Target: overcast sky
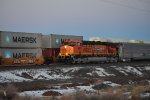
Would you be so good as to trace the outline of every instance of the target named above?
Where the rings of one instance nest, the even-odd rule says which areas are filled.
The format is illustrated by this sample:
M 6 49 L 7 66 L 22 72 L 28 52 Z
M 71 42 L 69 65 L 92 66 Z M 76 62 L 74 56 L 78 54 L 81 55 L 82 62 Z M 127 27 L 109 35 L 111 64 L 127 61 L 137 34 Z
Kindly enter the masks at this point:
M 82 35 L 84 36 L 84 39 L 88 39 L 90 37 L 99 37 L 114 38 L 137 39 L 146 40 L 150 40 L 150 0 L 0 0 L 0 31 L 6 31 L 29 32 L 36 32 L 46 34 L 54 33 L 59 34 Z

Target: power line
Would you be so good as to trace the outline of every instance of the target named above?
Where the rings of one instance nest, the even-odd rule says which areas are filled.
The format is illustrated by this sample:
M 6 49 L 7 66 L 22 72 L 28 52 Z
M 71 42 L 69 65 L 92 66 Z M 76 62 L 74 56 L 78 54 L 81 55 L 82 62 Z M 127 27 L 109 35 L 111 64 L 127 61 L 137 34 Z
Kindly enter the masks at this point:
M 115 5 L 123 6 L 124 7 L 136 10 L 144 12 L 150 13 L 150 10 L 140 8 L 129 5 L 116 2 L 107 0 L 101 0 L 101 1 Z

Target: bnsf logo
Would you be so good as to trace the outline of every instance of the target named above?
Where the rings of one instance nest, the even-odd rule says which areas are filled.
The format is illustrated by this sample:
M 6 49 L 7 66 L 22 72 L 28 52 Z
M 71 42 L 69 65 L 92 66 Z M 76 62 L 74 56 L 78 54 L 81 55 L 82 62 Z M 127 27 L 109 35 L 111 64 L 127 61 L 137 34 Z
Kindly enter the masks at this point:
M 36 38 L 32 37 L 14 37 L 13 35 L 13 42 L 19 43 L 17 42 L 24 43 L 36 43 Z

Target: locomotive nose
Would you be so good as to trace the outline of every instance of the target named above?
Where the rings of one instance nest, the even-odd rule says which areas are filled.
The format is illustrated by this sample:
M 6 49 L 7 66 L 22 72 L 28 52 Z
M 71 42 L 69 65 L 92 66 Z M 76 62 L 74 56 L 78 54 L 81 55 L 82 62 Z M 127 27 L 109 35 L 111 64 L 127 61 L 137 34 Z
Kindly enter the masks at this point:
M 60 48 L 61 50 L 59 51 L 61 51 L 59 55 L 67 55 L 68 54 L 67 50 L 67 46 L 66 45 Z

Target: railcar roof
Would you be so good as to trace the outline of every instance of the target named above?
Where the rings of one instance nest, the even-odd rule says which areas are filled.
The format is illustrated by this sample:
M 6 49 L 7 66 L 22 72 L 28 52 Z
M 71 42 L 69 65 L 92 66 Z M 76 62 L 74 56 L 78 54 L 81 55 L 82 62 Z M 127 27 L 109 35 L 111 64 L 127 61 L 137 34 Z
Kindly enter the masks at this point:
M 120 44 L 118 43 L 106 42 L 96 41 L 83 41 L 82 44 L 85 45 L 111 45 L 116 46 Z

